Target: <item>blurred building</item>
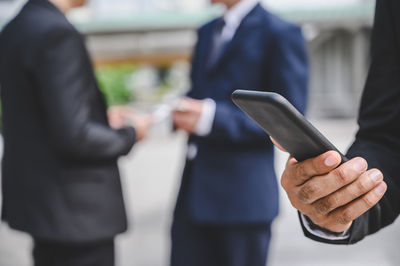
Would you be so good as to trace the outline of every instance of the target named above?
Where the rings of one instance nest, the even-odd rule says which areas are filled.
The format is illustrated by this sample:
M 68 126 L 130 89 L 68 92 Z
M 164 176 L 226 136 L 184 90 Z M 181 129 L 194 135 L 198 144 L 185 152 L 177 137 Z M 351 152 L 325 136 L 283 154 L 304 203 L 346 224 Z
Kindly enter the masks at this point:
M 368 65 L 369 42 L 374 10 L 374 0 L 339 0 L 332 2 L 309 0 L 283 0 L 279 1 L 265 0 L 265 6 L 281 16 L 302 26 L 305 35 L 309 44 L 310 58 L 312 70 L 308 115 L 312 117 L 354 117 L 357 112 L 359 99 L 365 79 Z M 207 0 L 101 0 L 90 0 L 87 6 L 70 14 L 70 19 L 87 38 L 88 47 L 97 65 L 131 62 L 165 68 L 178 61 L 188 61 L 196 38 L 195 29 L 205 22 L 222 13 L 223 9 L 217 6 L 210 7 Z M 25 0 L 0 0 L 0 26 L 14 14 Z

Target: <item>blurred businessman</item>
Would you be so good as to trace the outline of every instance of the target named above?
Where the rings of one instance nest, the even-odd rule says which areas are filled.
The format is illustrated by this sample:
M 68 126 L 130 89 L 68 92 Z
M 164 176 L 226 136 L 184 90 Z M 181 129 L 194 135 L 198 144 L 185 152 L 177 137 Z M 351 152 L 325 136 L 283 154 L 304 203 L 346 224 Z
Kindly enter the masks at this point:
M 232 102 L 230 98 L 232 92 L 237 88 L 278 92 L 287 98 L 302 112 L 306 107 L 308 69 L 305 45 L 300 29 L 267 12 L 256 0 L 215 0 L 214 3 L 222 3 L 228 8 L 224 16 L 216 19 L 200 28 L 198 32 L 198 40 L 194 51 L 191 77 L 192 86 L 187 99 L 181 101 L 173 117 L 174 125 L 189 134 L 187 159 L 174 215 L 172 230 L 172 243 L 171 266 L 223 266 L 264 266 L 267 260 L 267 255 L 271 233 L 271 224 L 278 213 L 278 191 L 274 169 L 273 148 L 271 143 L 265 141 L 266 134 L 240 110 Z
M 4 155 L 2 167 L 2 178 L 3 200 L 2 217 L 12 228 L 30 233 L 34 240 L 33 258 L 36 266 L 81 266 L 109 266 L 114 264 L 114 236 L 126 230 L 127 225 L 117 161 L 119 156 L 127 154 L 135 142 L 145 136 L 150 122 L 150 118 L 137 116 L 125 108 L 113 108 L 109 113 L 110 122 L 107 121 L 106 105 L 97 85 L 90 60 L 82 37 L 67 20 L 63 13 L 74 7 L 82 5 L 84 1 L 70 0 L 30 0 L 16 17 L 4 28 L 0 38 L 0 76 L 4 134 Z M 124 126 L 125 121 L 129 121 L 130 126 Z

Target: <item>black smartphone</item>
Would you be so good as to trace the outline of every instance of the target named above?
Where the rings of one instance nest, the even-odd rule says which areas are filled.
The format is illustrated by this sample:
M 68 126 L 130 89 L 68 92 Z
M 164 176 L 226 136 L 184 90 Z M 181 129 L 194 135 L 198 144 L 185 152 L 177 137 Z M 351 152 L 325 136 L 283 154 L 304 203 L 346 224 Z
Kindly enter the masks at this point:
M 235 90 L 232 95 L 232 99 L 235 104 L 251 118 L 269 135 L 273 138 L 296 159 L 300 161 L 315 157 L 330 150 L 335 150 L 342 156 L 342 163 L 348 160 L 334 145 L 303 116 L 289 101 L 279 94 L 271 92 L 267 92 L 244 90 Z

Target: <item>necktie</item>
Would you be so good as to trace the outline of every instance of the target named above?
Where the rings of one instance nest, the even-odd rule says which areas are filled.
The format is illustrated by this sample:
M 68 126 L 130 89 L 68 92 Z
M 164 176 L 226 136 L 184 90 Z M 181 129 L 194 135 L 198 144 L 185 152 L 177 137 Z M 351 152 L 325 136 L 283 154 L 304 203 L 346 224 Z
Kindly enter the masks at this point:
M 227 41 L 222 38 L 222 31 L 225 25 L 225 22 L 223 18 L 220 18 L 216 23 L 215 25 L 213 37 L 212 49 L 209 56 L 208 65 L 210 67 L 214 65 L 217 61 L 219 57 L 226 42 Z

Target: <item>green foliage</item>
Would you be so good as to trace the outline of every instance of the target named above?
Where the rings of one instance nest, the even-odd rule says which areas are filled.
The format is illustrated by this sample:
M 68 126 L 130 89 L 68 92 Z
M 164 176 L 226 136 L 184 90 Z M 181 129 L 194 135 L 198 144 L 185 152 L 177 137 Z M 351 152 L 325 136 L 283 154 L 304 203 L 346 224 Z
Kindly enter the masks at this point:
M 101 66 L 96 68 L 96 76 L 101 90 L 105 96 L 108 106 L 115 105 L 121 105 L 127 103 L 133 99 L 133 93 L 132 89 L 127 86 L 128 82 L 127 81 L 132 73 L 136 70 L 136 66 L 133 64 L 121 64 L 119 65 L 105 66 Z

